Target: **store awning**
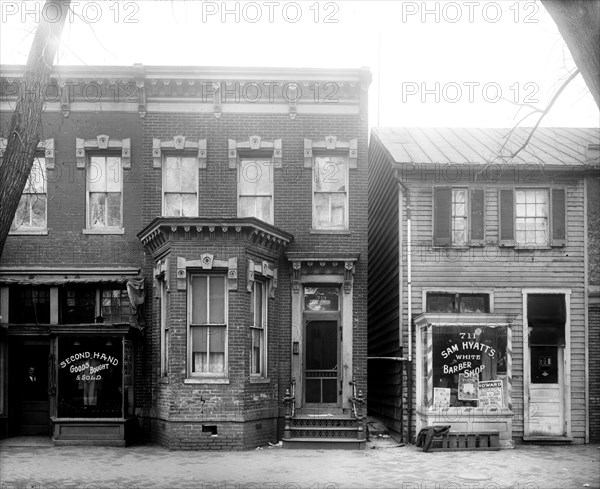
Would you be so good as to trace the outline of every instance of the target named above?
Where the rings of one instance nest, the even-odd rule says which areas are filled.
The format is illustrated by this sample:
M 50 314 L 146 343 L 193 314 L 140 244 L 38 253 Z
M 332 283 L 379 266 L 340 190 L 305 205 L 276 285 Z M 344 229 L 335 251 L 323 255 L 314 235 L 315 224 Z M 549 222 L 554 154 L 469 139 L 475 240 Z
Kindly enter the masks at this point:
M 49 267 L 39 267 L 35 268 L 23 267 L 0 267 L 0 285 L 37 285 L 58 286 L 70 284 L 124 283 L 133 278 L 141 278 L 140 269 L 132 267 L 95 267 L 85 268 L 71 267 L 67 268 Z

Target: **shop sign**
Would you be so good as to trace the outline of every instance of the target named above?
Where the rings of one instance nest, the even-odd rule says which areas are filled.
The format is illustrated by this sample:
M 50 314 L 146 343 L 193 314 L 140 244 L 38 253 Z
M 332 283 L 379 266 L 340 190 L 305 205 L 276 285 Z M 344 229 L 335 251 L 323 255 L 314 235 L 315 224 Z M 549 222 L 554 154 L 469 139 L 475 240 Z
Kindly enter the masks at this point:
M 102 373 L 112 366 L 117 366 L 119 362 L 117 358 L 102 352 L 95 352 L 85 351 L 71 355 L 63 360 L 59 364 L 61 369 L 67 369 L 71 373 L 76 374 L 76 380 L 81 381 L 102 380 Z
M 454 374 L 459 373 L 468 378 L 479 379 L 479 373 L 486 369 L 482 361 L 482 356 L 486 355 L 493 359 L 496 354 L 496 349 L 487 344 L 477 340 L 483 331 L 479 328 L 473 332 L 458 332 L 458 337 L 443 349 L 440 353 L 443 359 L 442 368 L 442 374 Z

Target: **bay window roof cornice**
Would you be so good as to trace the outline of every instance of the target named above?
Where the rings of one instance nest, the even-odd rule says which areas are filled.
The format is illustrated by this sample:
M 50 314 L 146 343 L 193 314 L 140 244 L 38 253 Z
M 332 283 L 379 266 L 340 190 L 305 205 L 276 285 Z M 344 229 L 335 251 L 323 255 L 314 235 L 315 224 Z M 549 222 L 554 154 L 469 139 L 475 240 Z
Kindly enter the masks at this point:
M 253 217 L 243 218 L 217 218 L 195 217 L 160 217 L 155 219 L 141 231 L 137 235 L 144 245 L 152 252 L 171 241 L 182 239 L 201 239 L 205 237 L 225 239 L 245 239 L 264 247 L 271 248 L 281 252 L 293 241 L 293 235 L 278 228 Z

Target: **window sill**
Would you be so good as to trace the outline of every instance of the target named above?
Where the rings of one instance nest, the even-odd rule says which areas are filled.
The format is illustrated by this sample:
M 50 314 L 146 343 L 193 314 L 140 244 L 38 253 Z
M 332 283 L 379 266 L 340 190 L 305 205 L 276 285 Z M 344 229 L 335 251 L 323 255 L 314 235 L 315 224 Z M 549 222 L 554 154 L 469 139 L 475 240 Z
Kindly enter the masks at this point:
M 33 230 L 21 230 L 11 231 L 10 230 L 9 235 L 47 235 L 49 234 L 47 229 L 39 229 Z
M 523 244 L 515 244 L 514 247 L 515 251 L 525 251 L 544 250 L 548 250 L 552 249 L 552 247 L 548 245 Z
M 270 382 L 270 378 L 258 377 L 252 377 L 251 375 L 250 380 L 250 384 L 269 384 Z
M 218 377 L 220 378 L 211 377 L 207 377 L 203 378 L 198 377 L 194 378 L 188 378 L 184 379 L 184 384 L 229 384 L 230 382 L 228 378 Z
M 352 234 L 350 230 L 329 230 L 311 229 L 309 234 L 317 234 L 338 235 L 350 235 Z
M 102 229 L 84 229 L 82 230 L 82 234 L 87 235 L 122 235 L 125 233 L 124 228 L 106 228 Z

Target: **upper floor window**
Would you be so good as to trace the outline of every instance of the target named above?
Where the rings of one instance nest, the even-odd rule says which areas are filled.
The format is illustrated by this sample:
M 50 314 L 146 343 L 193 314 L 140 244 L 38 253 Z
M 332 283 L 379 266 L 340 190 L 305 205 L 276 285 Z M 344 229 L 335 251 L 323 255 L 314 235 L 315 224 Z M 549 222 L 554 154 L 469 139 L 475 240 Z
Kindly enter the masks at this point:
M 121 157 L 117 156 L 90 156 L 87 171 L 87 229 L 101 231 L 121 230 L 123 226 L 122 213 L 122 201 L 123 179 Z
M 501 189 L 499 193 L 500 197 L 500 241 L 502 245 L 564 246 L 566 242 L 566 193 L 564 188 L 519 188 L 515 189 Z
M 348 230 L 348 167 L 347 156 L 315 156 L 313 170 L 313 230 Z
M 454 188 L 447 187 L 435 187 L 434 192 L 434 246 L 463 246 L 483 243 L 484 237 L 484 191 L 480 189 Z
M 127 291 L 124 289 L 103 289 L 100 291 L 101 295 L 100 314 L 105 322 L 116 323 L 120 323 L 129 322 L 131 310 L 129 297 Z
M 176 156 L 167 156 L 163 168 L 163 216 L 170 216 L 194 217 L 198 216 L 198 159 L 194 157 Z
M 238 217 L 255 217 L 268 223 L 273 224 L 274 220 L 273 213 L 274 200 L 273 198 L 274 190 L 273 165 L 272 159 L 240 159 L 238 166 Z
M 46 175 L 46 167 L 45 158 L 41 157 L 35 157 L 31 170 L 19 202 L 10 230 L 12 233 L 26 232 L 45 231 L 47 227 L 47 198 Z
M 488 294 L 455 293 L 435 292 L 427 292 L 426 311 L 436 313 L 490 313 L 490 302 Z
M 190 375 L 205 374 L 216 374 L 225 375 L 226 369 L 227 305 L 226 280 L 225 275 L 215 274 L 207 275 L 192 275 L 189 300 L 191 305 L 189 309 L 189 332 L 188 353 Z
M 129 323 L 131 315 L 131 310 L 129 297 L 125 288 L 117 286 L 100 288 L 90 284 L 79 284 L 75 286 L 67 286 L 60 290 L 60 307 L 61 315 L 60 322 L 64 324 L 93 323 L 99 322 L 120 323 Z
M 27 323 L 36 324 L 50 324 L 50 288 L 47 286 L 11 286 L 9 292 L 9 319 L 11 323 L 23 324 Z
M 267 297 L 266 282 L 261 280 L 254 280 L 253 292 L 251 302 L 251 312 L 253 319 L 253 324 L 251 328 L 251 375 L 266 377 L 266 361 L 267 309 L 268 304 Z

